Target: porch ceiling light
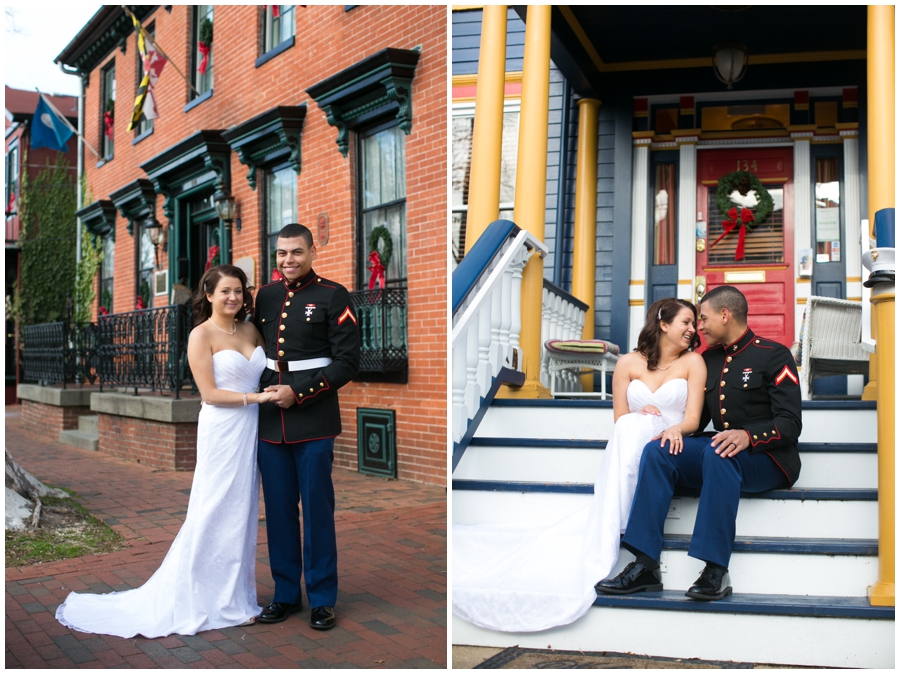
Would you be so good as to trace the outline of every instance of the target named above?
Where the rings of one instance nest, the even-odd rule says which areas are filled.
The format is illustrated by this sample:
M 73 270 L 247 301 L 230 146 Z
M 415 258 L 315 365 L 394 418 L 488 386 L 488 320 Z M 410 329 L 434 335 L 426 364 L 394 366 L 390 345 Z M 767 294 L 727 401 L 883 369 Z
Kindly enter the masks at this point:
M 712 59 L 715 75 L 720 81 L 726 84 L 728 90 L 732 90 L 732 85 L 740 80 L 746 73 L 749 55 L 748 48 L 743 44 L 735 42 L 724 42 L 714 46 Z
M 218 217 L 229 225 L 237 219 L 237 228 L 239 232 L 241 228 L 240 221 L 236 216 L 237 206 L 234 197 L 223 189 L 218 189 L 214 195 L 215 206 Z

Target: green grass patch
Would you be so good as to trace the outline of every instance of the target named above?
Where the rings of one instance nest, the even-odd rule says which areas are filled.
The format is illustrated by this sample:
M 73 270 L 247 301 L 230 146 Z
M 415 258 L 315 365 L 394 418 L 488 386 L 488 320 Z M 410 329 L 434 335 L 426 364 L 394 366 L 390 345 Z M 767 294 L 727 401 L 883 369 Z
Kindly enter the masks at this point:
M 20 532 L 5 532 L 5 559 L 7 568 L 50 562 L 92 554 L 100 554 L 122 549 L 125 543 L 122 537 L 93 515 L 73 498 L 57 498 L 49 496 L 42 498 L 43 506 L 40 524 L 37 529 Z M 64 490 L 74 495 L 70 490 Z

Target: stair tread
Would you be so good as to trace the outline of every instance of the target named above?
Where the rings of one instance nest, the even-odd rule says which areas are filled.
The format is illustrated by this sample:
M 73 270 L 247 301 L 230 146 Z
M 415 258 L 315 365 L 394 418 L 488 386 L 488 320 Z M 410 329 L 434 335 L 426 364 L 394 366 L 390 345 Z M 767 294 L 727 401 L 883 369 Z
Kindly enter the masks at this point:
M 528 492 L 575 494 L 593 494 L 595 486 L 591 483 L 484 480 L 463 479 L 453 479 L 452 486 L 453 490 L 474 491 Z M 796 488 L 780 489 L 751 494 L 741 492 L 741 498 L 747 498 L 781 500 L 877 500 L 877 489 L 859 488 Z M 675 496 L 697 496 L 700 491 L 676 488 Z
M 86 431 L 75 429 L 69 429 L 60 431 L 60 437 L 63 437 L 64 435 L 80 437 L 97 440 L 99 437 L 99 433 L 93 433 Z
M 471 439 L 469 446 L 494 447 L 532 447 L 550 449 L 605 449 L 609 441 L 596 439 L 552 439 L 530 438 L 489 437 L 479 436 Z M 832 452 L 877 453 L 877 443 L 820 443 L 800 442 L 797 447 L 801 453 L 808 452 Z
M 744 552 L 775 553 L 780 552 L 806 554 L 846 555 L 877 556 L 878 543 L 876 539 L 779 537 L 757 536 L 735 536 L 733 552 Z M 665 534 L 663 548 L 670 550 L 687 550 L 691 541 L 691 534 Z
M 722 613 L 737 613 L 851 618 L 894 619 L 894 607 L 871 606 L 867 597 L 810 596 L 737 593 L 718 601 L 697 601 L 686 597 L 682 591 L 665 590 L 654 593 L 638 593 L 630 595 L 599 595 L 593 605 L 599 607 L 616 607 Z
M 498 407 L 579 407 L 612 408 L 612 400 L 576 399 L 572 398 L 558 399 L 505 399 L 494 399 L 491 404 Z M 851 400 L 818 400 L 814 401 L 804 400 L 802 404 L 802 409 L 850 410 L 863 409 L 877 409 L 875 401 Z

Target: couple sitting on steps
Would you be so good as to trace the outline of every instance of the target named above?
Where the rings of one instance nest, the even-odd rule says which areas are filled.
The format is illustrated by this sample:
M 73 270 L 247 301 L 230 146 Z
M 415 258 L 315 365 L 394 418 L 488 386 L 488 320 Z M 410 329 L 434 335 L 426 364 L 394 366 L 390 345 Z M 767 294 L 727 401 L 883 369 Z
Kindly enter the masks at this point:
M 755 335 L 747 326 L 747 303 L 742 293 L 728 285 L 709 291 L 697 309 L 689 302 L 668 298 L 652 304 L 635 350 L 619 359 L 613 377 L 614 430 L 605 450 L 591 507 L 540 527 L 485 524 L 454 526 L 454 613 L 477 626 L 504 631 L 536 631 L 572 622 L 586 613 L 599 593 L 622 594 L 663 590 L 659 566 L 665 522 L 676 485 L 700 490 L 699 505 L 688 554 L 707 563 L 701 574 L 685 595 L 696 600 L 719 600 L 732 593 L 728 571 L 741 492 L 756 493 L 794 485 L 801 469 L 797 445 L 801 429 L 801 399 L 795 363 L 787 347 Z M 608 579 L 616 564 L 620 545 L 636 556 L 620 574 Z M 704 333 L 708 347 L 701 356 L 693 352 L 700 342 L 697 332 Z M 711 420 L 715 432 L 703 432 Z

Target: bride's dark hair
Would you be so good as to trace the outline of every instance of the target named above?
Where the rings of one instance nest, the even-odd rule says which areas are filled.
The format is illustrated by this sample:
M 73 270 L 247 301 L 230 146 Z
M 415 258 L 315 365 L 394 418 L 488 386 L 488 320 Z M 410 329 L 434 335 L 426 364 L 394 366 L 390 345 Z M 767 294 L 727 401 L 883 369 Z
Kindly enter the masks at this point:
M 252 312 L 253 304 L 253 298 L 248 289 L 247 279 L 243 270 L 236 266 L 224 264 L 214 266 L 207 270 L 201 278 L 192 300 L 193 320 L 193 326 L 196 327 L 211 317 L 212 309 L 211 303 L 206 298 L 207 293 L 212 294 L 222 278 L 234 278 L 240 281 L 242 289 L 242 299 L 243 305 L 234 316 L 237 321 L 243 321 L 246 315 Z
M 697 309 L 693 304 L 684 300 L 672 298 L 664 298 L 652 304 L 648 312 L 646 322 L 638 337 L 637 347 L 633 350 L 645 356 L 648 362 L 648 370 L 654 370 L 658 368 L 660 353 L 659 340 L 662 332 L 661 323 L 671 324 L 683 307 L 691 310 L 693 314 L 693 322 L 696 329 L 697 315 Z M 688 349 L 695 350 L 700 344 L 699 336 L 695 331 Z

